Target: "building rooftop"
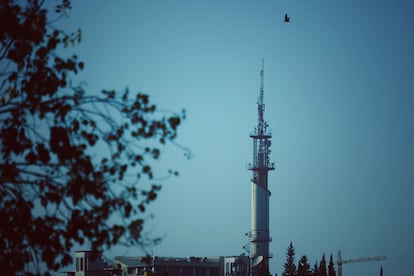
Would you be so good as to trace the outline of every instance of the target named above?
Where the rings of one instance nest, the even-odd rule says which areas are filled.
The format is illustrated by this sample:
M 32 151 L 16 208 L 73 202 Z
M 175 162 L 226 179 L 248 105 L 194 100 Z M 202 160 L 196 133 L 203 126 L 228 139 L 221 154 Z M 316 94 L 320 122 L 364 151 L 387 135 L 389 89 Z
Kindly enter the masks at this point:
M 219 257 L 192 257 L 194 256 L 186 257 L 161 257 L 157 256 L 151 257 L 135 257 L 121 256 L 117 256 L 113 259 L 117 262 L 129 267 L 137 267 L 150 266 L 154 264 L 156 265 L 176 263 L 220 263 L 222 259 Z

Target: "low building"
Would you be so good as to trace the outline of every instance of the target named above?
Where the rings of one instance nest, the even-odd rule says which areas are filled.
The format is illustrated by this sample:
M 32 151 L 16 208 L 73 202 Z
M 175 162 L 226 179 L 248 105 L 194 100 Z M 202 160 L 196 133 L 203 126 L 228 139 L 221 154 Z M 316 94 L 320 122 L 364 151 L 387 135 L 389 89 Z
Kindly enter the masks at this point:
M 132 257 L 115 257 L 114 262 L 115 266 L 123 272 L 122 276 L 143 275 L 173 275 L 191 276 L 195 275 L 206 276 L 218 276 L 224 275 L 224 257 L 190 257 L 186 258 L 178 257 L 156 257 L 156 256 L 148 258 Z
M 218 257 L 189 257 L 185 258 L 181 257 L 159 257 L 155 256 L 151 257 L 129 257 L 121 256 L 115 257 L 113 263 L 116 270 L 121 272 L 121 274 L 116 276 L 158 275 L 179 276 L 247 276 L 249 271 L 249 260 L 247 256 L 242 255 L 240 256 L 232 256 L 226 257 L 222 256 Z
M 249 259 L 246 255 L 234 256 L 204 257 L 161 257 L 155 256 L 139 257 L 117 256 L 111 263 L 102 257 L 94 258 L 91 251 L 75 251 L 75 272 L 66 272 L 67 275 L 82 276 L 156 276 L 242 276 L 249 276 Z
M 102 256 L 98 256 L 94 255 L 92 251 L 87 250 L 83 251 L 75 251 L 75 270 L 73 271 L 62 272 L 69 276 L 110 276 L 114 275 L 114 270 L 111 263 Z

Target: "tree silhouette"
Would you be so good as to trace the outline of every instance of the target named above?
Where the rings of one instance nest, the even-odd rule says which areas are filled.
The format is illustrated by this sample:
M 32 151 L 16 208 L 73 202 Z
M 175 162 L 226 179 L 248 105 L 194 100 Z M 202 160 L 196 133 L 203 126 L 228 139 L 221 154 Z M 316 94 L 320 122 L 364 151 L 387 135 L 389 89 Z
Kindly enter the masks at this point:
M 323 252 L 323 255 L 319 265 L 319 270 L 318 268 L 319 274 L 321 276 L 327 276 L 327 269 L 325 255 Z
M 312 275 L 315 276 L 319 276 L 318 263 L 316 259 L 312 272 Z
M 307 256 L 305 255 L 303 255 L 300 259 L 298 265 L 298 271 L 297 275 L 300 276 L 307 276 L 311 275 L 310 265 L 309 265 Z
M 287 254 L 286 252 L 287 259 L 284 265 L 284 271 L 282 275 L 285 276 L 293 276 L 297 273 L 296 269 L 295 260 L 295 249 L 293 246 L 292 242 L 290 242 L 289 246 L 287 249 Z
M 330 259 L 328 267 L 328 276 L 336 276 L 336 274 L 333 260 L 332 253 L 330 256 Z
M 73 84 L 71 78 L 85 67 L 76 55 L 67 55 L 69 49 L 81 41 L 81 30 L 69 34 L 54 27 L 52 23 L 68 13 L 71 6 L 69 0 L 57 1 L 54 11 L 43 6 L 44 1 L 32 0 L 23 1 L 1 0 L 0 5 L 0 219 L 0 265 L 3 275 L 15 275 L 16 271 L 22 271 L 27 264 L 46 263 L 48 270 L 57 270 L 71 262 L 70 252 L 73 245 L 78 244 L 86 246 L 97 252 L 116 244 L 143 246 L 160 241 L 143 234 L 144 221 L 149 217 L 144 214 L 147 205 L 156 199 L 161 186 L 156 182 L 151 164 L 160 158 L 162 145 L 173 140 L 177 134 L 177 128 L 185 117 L 184 113 L 158 113 L 147 95 L 125 91 L 104 90 L 99 93 L 86 92 L 84 86 Z M 174 171 L 167 172 L 176 175 Z

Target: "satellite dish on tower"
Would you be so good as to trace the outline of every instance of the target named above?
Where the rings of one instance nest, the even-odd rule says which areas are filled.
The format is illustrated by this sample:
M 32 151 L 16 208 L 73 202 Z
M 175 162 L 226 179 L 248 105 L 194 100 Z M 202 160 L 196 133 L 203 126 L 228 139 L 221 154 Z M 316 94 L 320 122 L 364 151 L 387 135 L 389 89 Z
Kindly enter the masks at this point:
M 263 256 L 259 256 L 255 258 L 252 263 L 252 267 L 254 267 L 260 264 L 263 260 L 264 259 Z

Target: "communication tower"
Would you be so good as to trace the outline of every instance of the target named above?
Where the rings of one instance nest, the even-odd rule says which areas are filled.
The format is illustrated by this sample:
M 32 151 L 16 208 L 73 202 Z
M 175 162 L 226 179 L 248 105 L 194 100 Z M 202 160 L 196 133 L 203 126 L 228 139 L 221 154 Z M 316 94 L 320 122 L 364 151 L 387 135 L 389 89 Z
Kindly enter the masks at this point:
M 274 163 L 270 162 L 269 156 L 271 152 L 270 148 L 271 144 L 271 132 L 267 123 L 264 119 L 265 106 L 263 97 L 264 95 L 264 62 L 262 59 L 262 67 L 260 73 L 261 82 L 259 98 L 257 102 L 258 108 L 258 121 L 257 126 L 250 135 L 253 140 L 253 163 L 248 165 L 248 169 L 253 171 L 253 177 L 251 180 L 251 229 L 249 233 L 250 249 L 250 256 L 252 259 L 252 269 L 253 275 L 260 273 L 259 271 L 265 270 L 265 273 L 269 271 L 269 260 L 272 256 L 269 252 L 269 243 L 272 241 L 269 233 L 269 198 L 271 194 L 268 188 L 268 172 L 275 169 Z

